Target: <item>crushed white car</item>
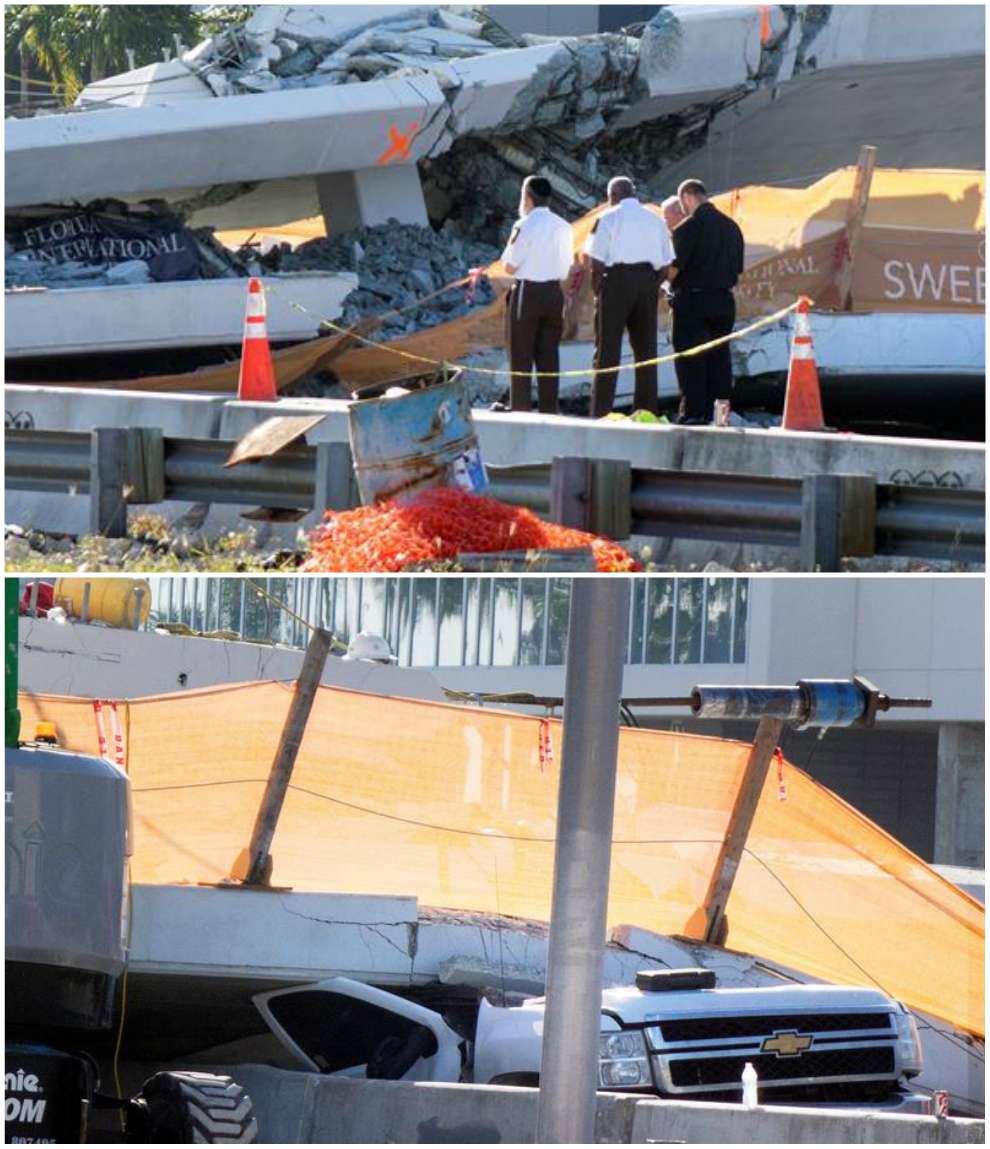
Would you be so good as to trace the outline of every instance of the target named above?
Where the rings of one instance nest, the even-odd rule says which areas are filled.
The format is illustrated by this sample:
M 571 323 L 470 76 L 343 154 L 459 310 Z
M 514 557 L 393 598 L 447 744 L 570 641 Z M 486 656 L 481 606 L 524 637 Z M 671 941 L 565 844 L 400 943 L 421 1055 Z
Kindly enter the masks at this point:
M 718 989 L 711 969 L 642 972 L 633 986 L 605 989 L 602 998 L 599 1081 L 602 1090 L 636 1092 L 680 1100 L 739 1101 L 743 1067 L 750 1061 L 758 1073 L 760 1102 L 873 1108 L 902 1113 L 931 1113 L 931 1098 L 909 1084 L 922 1070 L 922 1053 L 916 1024 L 910 1011 L 880 991 L 868 988 L 799 984 L 762 988 Z M 370 1078 L 535 1086 L 539 1083 L 545 999 L 531 998 L 508 1008 L 481 1001 L 473 1038 L 457 1033 L 438 1012 L 387 991 L 340 977 L 260 994 L 253 999 L 271 1031 L 300 1064 L 314 1072 Z

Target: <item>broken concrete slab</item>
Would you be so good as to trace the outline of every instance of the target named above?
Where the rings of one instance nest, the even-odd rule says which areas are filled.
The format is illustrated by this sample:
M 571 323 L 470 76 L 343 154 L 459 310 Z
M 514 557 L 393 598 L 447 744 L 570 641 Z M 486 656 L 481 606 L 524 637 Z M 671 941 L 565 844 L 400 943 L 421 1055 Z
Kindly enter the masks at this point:
M 746 85 L 756 74 L 760 61 L 760 10 L 754 6 L 696 5 L 672 5 L 661 9 L 647 25 L 640 42 L 637 78 L 647 97 L 633 104 L 616 122 L 616 128 L 628 127 L 661 115 L 671 115 L 691 105 L 708 100 L 714 94 Z
M 452 121 L 451 128 L 456 134 L 486 131 L 504 123 L 518 95 L 528 86 L 534 73 L 547 64 L 557 54 L 558 48 L 554 43 L 537 47 L 502 51 L 494 56 L 484 56 L 470 60 L 453 62 L 449 68 L 461 86 L 451 102 Z
M 110 286 L 102 273 L 98 279 L 31 291 L 8 291 L 5 296 L 5 352 L 7 359 L 189 347 L 238 346 L 241 341 L 247 281 L 242 278 L 153 283 L 129 281 Z M 354 274 L 343 272 L 265 278 L 270 289 L 267 323 L 271 340 L 299 342 L 316 336 L 322 316 L 332 319 L 340 315 L 344 300 L 358 284 Z
M 85 87 L 75 103 L 79 108 L 138 107 L 153 104 L 172 104 L 211 99 L 214 93 L 206 80 L 196 75 L 181 59 L 146 66 L 99 81 L 95 81 Z

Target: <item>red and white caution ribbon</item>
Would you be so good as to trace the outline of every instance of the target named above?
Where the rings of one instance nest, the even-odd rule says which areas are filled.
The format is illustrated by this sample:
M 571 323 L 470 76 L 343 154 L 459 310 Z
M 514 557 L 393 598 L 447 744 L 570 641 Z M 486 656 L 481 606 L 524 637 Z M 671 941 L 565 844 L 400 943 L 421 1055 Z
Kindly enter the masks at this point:
M 112 762 L 119 767 L 124 768 L 126 764 L 126 755 L 122 727 L 116 701 L 92 700 L 98 743 L 99 757 Z M 113 744 L 113 754 L 112 759 L 106 729 L 106 711 L 109 711 L 111 736 Z
M 784 777 L 784 759 L 781 748 L 777 747 L 774 753 L 777 769 L 778 799 L 784 802 L 787 798 L 787 792 Z
M 545 772 L 547 768 L 553 764 L 553 750 L 550 729 L 550 723 L 548 719 L 541 719 L 539 725 L 539 761 L 541 773 Z

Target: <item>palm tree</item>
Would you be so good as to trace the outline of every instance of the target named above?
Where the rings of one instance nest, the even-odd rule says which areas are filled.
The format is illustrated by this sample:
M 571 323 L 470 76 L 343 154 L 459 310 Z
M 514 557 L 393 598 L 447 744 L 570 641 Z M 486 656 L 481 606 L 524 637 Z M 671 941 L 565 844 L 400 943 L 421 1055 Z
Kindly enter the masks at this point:
M 81 75 L 73 59 L 66 22 L 66 10 L 64 6 L 37 4 L 9 5 L 5 11 L 5 55 L 9 58 L 15 55 L 19 57 L 21 106 L 24 111 L 29 108 L 32 82 L 31 72 L 33 63 L 46 75 L 50 83 L 52 95 L 67 102 L 72 102 L 82 85 Z
M 173 49 L 173 35 L 178 35 L 186 44 L 194 44 L 200 32 L 197 17 L 191 5 L 158 4 L 154 5 L 106 4 L 102 5 L 74 4 L 65 7 L 66 19 L 73 32 L 73 56 L 81 69 L 88 69 L 90 82 L 128 68 L 127 50 L 132 49 L 139 64 L 161 60 L 163 48 Z

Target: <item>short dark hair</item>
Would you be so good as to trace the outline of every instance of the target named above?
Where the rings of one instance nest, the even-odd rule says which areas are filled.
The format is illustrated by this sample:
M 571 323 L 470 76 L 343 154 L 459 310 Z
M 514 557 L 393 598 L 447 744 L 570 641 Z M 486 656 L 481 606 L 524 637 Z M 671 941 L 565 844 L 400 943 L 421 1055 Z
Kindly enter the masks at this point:
M 523 191 L 533 202 L 536 207 L 547 206 L 552 198 L 552 186 L 549 180 L 540 176 L 528 176 L 523 183 Z
M 679 185 L 677 191 L 678 198 L 685 194 L 697 196 L 708 197 L 707 189 L 701 180 L 694 178 L 683 180 Z
M 610 202 L 615 203 L 621 202 L 624 199 L 629 198 L 635 195 L 635 186 L 632 180 L 626 176 L 617 176 L 610 180 L 607 187 L 607 194 Z

